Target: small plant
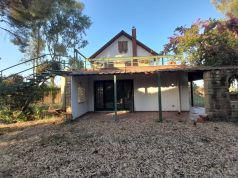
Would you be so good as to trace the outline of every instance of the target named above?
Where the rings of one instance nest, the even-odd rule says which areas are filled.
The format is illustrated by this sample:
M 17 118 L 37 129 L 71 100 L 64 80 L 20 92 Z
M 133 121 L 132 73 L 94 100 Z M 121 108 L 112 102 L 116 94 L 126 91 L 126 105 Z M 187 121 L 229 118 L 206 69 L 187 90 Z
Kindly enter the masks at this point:
M 4 123 L 11 123 L 16 121 L 14 120 L 13 119 L 12 114 L 10 109 L 6 107 L 5 107 L 1 109 L 0 112 L 0 121 Z
M 32 107 L 31 105 L 30 112 L 31 116 L 32 115 L 34 119 L 42 119 L 44 116 L 44 111 L 43 107 L 41 107 L 37 105 L 33 105 Z
M 29 118 L 27 114 L 22 112 L 23 111 L 17 110 L 12 111 L 9 107 L 3 107 L 5 108 L 1 108 L 0 113 L 0 120 L 1 122 L 9 124 L 9 123 L 13 123 L 21 121 L 27 121 Z

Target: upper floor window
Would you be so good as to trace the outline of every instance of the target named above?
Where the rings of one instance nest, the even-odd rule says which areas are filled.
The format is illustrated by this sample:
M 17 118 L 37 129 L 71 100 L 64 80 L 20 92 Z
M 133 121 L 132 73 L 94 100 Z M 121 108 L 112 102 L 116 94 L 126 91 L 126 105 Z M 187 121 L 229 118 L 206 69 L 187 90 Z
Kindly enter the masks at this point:
M 118 41 L 118 49 L 119 53 L 127 53 L 128 49 L 128 41 Z

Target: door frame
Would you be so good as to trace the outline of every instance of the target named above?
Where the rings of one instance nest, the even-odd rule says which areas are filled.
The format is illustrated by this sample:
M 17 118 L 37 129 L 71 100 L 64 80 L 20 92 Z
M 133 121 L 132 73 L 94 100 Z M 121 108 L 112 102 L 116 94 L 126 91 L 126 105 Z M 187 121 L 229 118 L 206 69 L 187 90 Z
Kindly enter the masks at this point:
M 114 109 L 115 108 L 111 109 L 100 109 L 96 108 L 96 87 L 95 89 L 96 85 L 96 82 L 105 82 L 112 81 L 113 84 L 113 80 L 94 80 L 93 84 L 94 100 L 94 111 L 113 111 Z M 119 79 L 118 81 L 117 79 L 117 83 L 119 81 L 131 81 L 132 89 L 131 98 L 132 96 L 131 103 L 132 101 L 131 108 L 129 110 L 127 109 L 122 109 L 121 111 L 134 111 L 134 80 L 132 79 Z M 105 99 L 104 93 L 103 96 L 104 101 Z M 104 102 L 103 100 L 104 105 L 105 107 L 105 101 Z

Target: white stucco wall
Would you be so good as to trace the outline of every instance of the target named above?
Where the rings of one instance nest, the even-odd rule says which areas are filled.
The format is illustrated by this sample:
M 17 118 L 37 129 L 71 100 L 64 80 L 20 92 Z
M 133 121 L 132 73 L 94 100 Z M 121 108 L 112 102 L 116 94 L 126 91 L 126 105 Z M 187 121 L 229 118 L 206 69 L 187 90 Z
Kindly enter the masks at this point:
M 74 119 L 88 112 L 88 105 L 89 95 L 91 95 L 88 91 L 88 77 L 77 77 L 73 76 L 72 78 L 71 76 L 71 106 L 73 119 Z M 78 100 L 78 88 L 79 86 L 84 88 L 85 90 L 86 99 L 85 102 L 79 103 Z
M 189 93 L 187 73 L 175 73 L 165 73 L 161 76 L 162 84 L 162 111 L 180 111 L 179 92 L 178 84 L 180 83 L 181 111 L 189 111 L 190 107 L 189 97 L 190 97 Z M 118 75 L 117 78 L 118 80 L 123 79 L 132 79 L 134 86 L 134 107 L 135 111 L 158 111 L 158 94 L 157 79 L 156 75 L 150 75 L 138 74 L 136 75 Z M 93 90 L 94 86 L 94 81 L 99 80 L 113 80 L 113 75 L 109 76 L 93 76 L 89 77 L 89 90 L 88 92 L 92 94 L 89 95 L 88 106 L 88 111 L 94 111 L 94 94 Z M 173 87 L 170 85 L 174 85 Z
M 182 111 L 189 111 L 190 107 L 190 103 L 189 98 L 190 98 L 189 91 L 187 73 L 183 72 L 170 72 L 161 74 L 162 89 L 162 111 L 180 111 L 180 107 Z M 135 111 L 158 111 L 158 86 L 157 76 L 154 74 L 138 74 L 136 75 L 118 75 L 117 78 L 118 80 L 123 79 L 132 79 L 134 87 L 134 107 Z M 84 76 L 80 77 L 74 76 L 72 78 L 71 89 L 72 113 L 74 119 L 90 111 L 94 111 L 94 81 L 99 80 L 113 80 L 113 75 L 102 75 L 98 76 Z M 77 89 L 79 85 L 85 87 L 86 93 L 86 101 L 83 103 L 78 103 L 78 93 Z M 179 97 L 179 83 L 180 85 L 180 91 L 181 103 Z
M 162 85 L 161 89 L 162 93 L 162 110 L 165 111 L 180 111 L 179 88 L 178 86 L 180 82 L 181 111 L 189 111 L 190 106 L 189 102 L 188 87 L 187 73 L 165 73 L 161 75 L 161 81 Z M 158 89 L 157 85 L 158 85 L 157 77 L 154 75 L 144 75 L 143 77 L 139 76 L 134 79 L 134 95 L 135 111 L 157 111 L 158 109 Z
M 94 58 L 104 58 L 121 57 L 129 57 L 133 56 L 132 49 L 132 41 L 128 38 L 125 36 L 121 36 L 116 40 L 109 46 L 103 51 L 98 55 Z M 118 48 L 118 41 L 128 41 L 128 52 L 123 54 L 119 53 Z M 151 55 L 150 53 L 141 47 L 137 45 L 137 55 L 140 56 L 147 56 Z

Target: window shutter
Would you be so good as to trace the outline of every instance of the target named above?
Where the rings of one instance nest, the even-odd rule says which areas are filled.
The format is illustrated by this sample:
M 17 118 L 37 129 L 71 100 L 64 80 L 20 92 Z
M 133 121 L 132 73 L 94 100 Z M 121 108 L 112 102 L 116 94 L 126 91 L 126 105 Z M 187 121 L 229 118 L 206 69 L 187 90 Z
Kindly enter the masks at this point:
M 127 53 L 128 49 L 128 42 L 126 41 L 118 41 L 118 49 L 119 53 Z
M 123 49 L 123 45 L 122 41 L 119 41 L 118 44 L 118 49 L 119 53 L 122 53 Z

